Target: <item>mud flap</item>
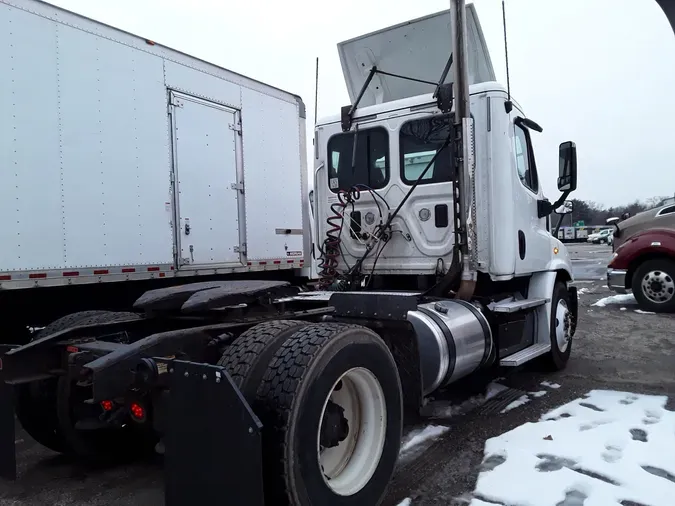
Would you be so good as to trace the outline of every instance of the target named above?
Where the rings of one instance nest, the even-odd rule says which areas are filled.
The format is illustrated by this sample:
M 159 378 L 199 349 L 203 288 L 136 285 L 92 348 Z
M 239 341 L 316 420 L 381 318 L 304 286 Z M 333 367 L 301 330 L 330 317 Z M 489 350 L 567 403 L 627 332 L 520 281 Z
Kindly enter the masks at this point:
M 264 506 L 263 492 L 261 423 L 223 367 L 182 361 L 158 361 L 160 367 L 168 367 L 170 392 L 165 439 L 165 505 L 171 506 L 239 504 L 249 506 Z
M 570 300 L 570 310 L 572 314 L 571 327 L 570 332 L 572 337 L 574 336 L 576 329 L 578 317 L 578 296 L 577 287 L 572 286 L 568 288 L 568 292 Z
M 16 469 L 15 436 L 15 430 L 14 389 L 12 385 L 5 383 L 2 367 L 3 364 L 4 352 L 7 351 L 7 347 L 0 346 L 0 477 L 9 480 L 16 480 Z

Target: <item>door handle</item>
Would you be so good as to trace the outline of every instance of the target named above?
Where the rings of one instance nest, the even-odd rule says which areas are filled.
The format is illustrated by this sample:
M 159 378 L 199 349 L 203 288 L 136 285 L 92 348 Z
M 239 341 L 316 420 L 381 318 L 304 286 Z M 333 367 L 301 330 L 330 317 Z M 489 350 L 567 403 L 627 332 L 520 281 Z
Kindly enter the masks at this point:
M 189 221 L 186 220 L 184 228 L 185 236 L 190 235 L 191 228 L 190 225 Z

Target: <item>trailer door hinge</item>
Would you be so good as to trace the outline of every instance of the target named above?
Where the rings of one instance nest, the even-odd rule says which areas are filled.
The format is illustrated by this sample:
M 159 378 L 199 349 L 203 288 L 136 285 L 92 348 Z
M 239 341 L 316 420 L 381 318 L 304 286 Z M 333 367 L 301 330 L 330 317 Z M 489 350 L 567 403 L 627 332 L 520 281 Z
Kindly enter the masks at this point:
M 242 193 L 244 193 L 244 186 L 243 182 L 239 182 L 235 183 L 231 183 L 231 186 L 230 186 L 232 190 L 236 190 Z
M 241 135 L 242 131 L 242 128 L 240 123 L 235 123 L 231 124 L 228 124 L 229 129 L 234 131 Z
M 174 106 L 175 107 L 182 108 L 184 107 L 184 103 L 181 99 L 177 97 L 172 95 L 170 101 L 170 105 Z
M 246 243 L 243 243 L 241 246 L 237 245 L 236 244 L 233 248 L 233 251 L 236 253 L 241 253 L 239 254 L 245 255 L 247 254 L 246 249 Z

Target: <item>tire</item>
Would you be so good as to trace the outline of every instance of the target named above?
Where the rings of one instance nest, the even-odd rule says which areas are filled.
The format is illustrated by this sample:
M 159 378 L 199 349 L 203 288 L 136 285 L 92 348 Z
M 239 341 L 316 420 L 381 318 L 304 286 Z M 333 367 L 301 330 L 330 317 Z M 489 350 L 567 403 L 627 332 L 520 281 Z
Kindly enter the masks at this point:
M 56 399 L 57 377 L 19 385 L 15 388 L 16 396 L 16 415 L 23 429 L 40 444 L 56 452 L 63 452 L 68 448 L 58 427 L 58 422 L 56 412 Z M 106 311 L 92 310 L 69 314 L 52 322 L 44 328 L 34 334 L 33 340 L 61 331 L 76 325 L 81 321 L 91 317 L 110 313 Z
M 139 427 L 131 423 L 122 428 L 87 430 L 76 429 L 72 402 L 73 392 L 78 392 L 74 390 L 76 381 L 72 381 L 66 375 L 57 379 L 56 390 L 56 412 L 58 423 L 58 429 L 67 445 L 64 452 L 94 463 L 105 463 L 133 458 L 141 454 L 150 453 L 158 439 L 152 430 Z M 139 314 L 130 312 L 105 312 L 80 320 L 77 325 L 89 325 L 105 323 L 128 319 L 137 319 L 141 317 Z M 145 424 L 151 428 L 152 424 Z
M 548 354 L 544 356 L 544 365 L 547 370 L 552 371 L 557 371 L 565 368 L 570 358 L 572 346 L 572 337 L 569 333 L 569 326 L 573 323 L 566 319 L 573 316 L 569 310 L 571 305 L 569 295 L 565 283 L 559 281 L 555 283 L 552 296 L 550 330 L 551 350 Z M 568 333 L 566 343 L 563 342 L 563 336 Z M 570 316 L 563 316 L 565 308 Z
M 71 444 L 68 440 L 59 419 L 57 406 L 58 402 L 59 378 L 50 378 L 16 386 L 16 415 L 24 430 L 40 444 L 54 451 L 61 453 L 69 453 L 71 449 Z M 136 313 L 121 312 L 117 313 L 100 310 L 92 310 L 70 314 L 56 320 L 43 329 L 36 333 L 34 339 L 38 339 L 75 326 L 102 323 L 119 319 L 139 317 Z
M 631 282 L 632 291 L 640 307 L 648 311 L 659 313 L 675 312 L 675 261 L 665 258 L 660 258 L 647 261 L 643 263 L 636 269 Z
M 88 462 L 96 464 L 118 462 L 135 458 L 143 454 L 150 454 L 154 446 L 159 439 L 152 429 L 152 424 L 147 422 L 142 428 L 131 423 L 122 428 L 83 430 L 75 428 L 74 410 L 77 406 L 72 403 L 73 396 L 77 395 L 79 402 L 81 393 L 74 389 L 84 390 L 66 376 L 62 376 L 57 381 L 56 406 L 59 430 L 66 444 L 65 453 L 75 456 Z M 90 395 L 85 395 L 81 397 L 90 397 Z M 96 409 L 93 405 L 90 409 Z
M 254 409 L 263 422 L 263 442 L 265 454 L 264 482 L 266 486 L 265 495 L 275 505 L 309 506 L 318 504 L 335 506 L 378 505 L 382 500 L 394 470 L 400 447 L 403 416 L 401 384 L 396 365 L 390 351 L 379 336 L 371 330 L 359 326 L 328 323 L 305 326 L 284 342 L 273 358 L 258 390 Z M 366 421 L 356 429 L 345 424 L 346 413 L 350 413 L 348 400 L 353 408 L 358 400 L 359 412 Z M 346 450 L 354 450 L 351 458 L 342 468 L 328 458 Z M 333 424 L 327 428 L 322 423 L 328 411 Z M 332 472 L 337 473 L 330 482 L 323 474 Z M 341 471 L 349 471 L 354 479 L 350 480 Z M 347 406 L 348 412 L 336 413 L 343 406 Z M 352 425 L 356 425 L 358 418 L 351 416 Z M 334 402 L 327 403 L 329 395 L 333 395 Z M 339 440 L 344 446 L 335 446 Z
M 303 321 L 279 320 L 259 324 L 242 333 L 225 351 L 218 364 L 226 369 L 235 383 L 249 403 L 255 399 L 257 389 L 261 382 L 269 363 L 277 351 L 290 336 L 308 323 Z

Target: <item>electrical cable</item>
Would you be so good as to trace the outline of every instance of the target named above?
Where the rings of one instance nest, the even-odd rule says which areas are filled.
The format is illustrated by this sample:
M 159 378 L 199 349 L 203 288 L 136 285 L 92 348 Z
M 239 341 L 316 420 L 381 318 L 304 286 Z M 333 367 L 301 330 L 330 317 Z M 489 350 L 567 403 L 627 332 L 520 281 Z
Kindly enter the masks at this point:
M 440 147 L 413 184 L 392 214 L 391 212 L 386 223 L 382 226 L 378 226 L 376 230 L 379 229 L 380 233 L 386 233 L 386 231 L 390 226 L 392 221 L 398 214 L 405 203 L 419 184 L 430 168 L 435 162 L 438 157 L 448 146 L 452 139 L 452 129 L 441 147 Z M 371 243 L 367 246 L 366 250 L 362 256 L 352 267 L 347 273 L 347 276 L 353 276 L 358 272 L 360 272 L 362 264 L 378 243 L 371 240 Z M 379 239 L 374 232 L 373 236 L 377 239 Z

